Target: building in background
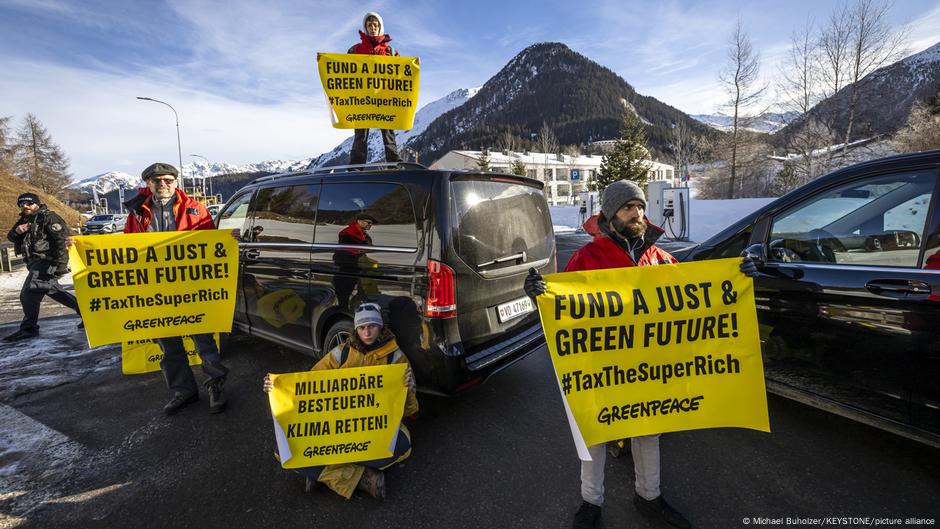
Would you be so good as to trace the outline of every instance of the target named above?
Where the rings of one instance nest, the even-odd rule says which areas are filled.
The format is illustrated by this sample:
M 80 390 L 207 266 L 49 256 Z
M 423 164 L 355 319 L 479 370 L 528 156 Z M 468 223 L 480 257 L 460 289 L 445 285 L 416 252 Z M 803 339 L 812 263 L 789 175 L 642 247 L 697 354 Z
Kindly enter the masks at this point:
M 590 184 L 599 172 L 603 156 L 598 154 L 576 156 L 548 153 L 498 151 L 488 151 L 488 163 L 491 172 L 511 173 L 513 164 L 520 161 L 525 167 L 527 176 L 545 182 L 545 192 L 548 202 L 552 205 L 567 205 L 577 203 L 579 194 L 588 190 Z M 479 170 L 482 155 L 481 151 L 454 150 L 447 153 L 431 165 L 431 169 Z M 665 180 L 678 187 L 680 183 L 676 176 L 673 166 L 653 161 L 646 161 L 650 166 L 649 181 Z

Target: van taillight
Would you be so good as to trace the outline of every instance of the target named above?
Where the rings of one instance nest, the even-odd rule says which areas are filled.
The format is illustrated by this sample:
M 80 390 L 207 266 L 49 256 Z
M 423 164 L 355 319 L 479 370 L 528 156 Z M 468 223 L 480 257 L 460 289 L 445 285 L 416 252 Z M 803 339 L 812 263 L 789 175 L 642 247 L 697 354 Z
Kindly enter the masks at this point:
M 456 317 L 455 274 L 452 268 L 435 260 L 428 260 L 428 289 L 426 299 L 426 305 L 425 316 L 436 318 L 449 318 Z

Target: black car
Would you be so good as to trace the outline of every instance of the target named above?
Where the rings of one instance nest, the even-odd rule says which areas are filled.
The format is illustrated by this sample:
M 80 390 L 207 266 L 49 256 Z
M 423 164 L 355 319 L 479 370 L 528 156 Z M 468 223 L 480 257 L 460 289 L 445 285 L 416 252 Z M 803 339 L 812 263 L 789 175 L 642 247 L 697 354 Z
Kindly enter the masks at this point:
M 536 312 L 521 287 L 530 266 L 548 274 L 555 271 L 555 246 L 549 210 L 540 181 L 511 175 L 430 170 L 415 164 L 377 164 L 370 166 L 337 167 L 259 178 L 234 194 L 217 217 L 218 228 L 240 230 L 240 268 L 234 327 L 246 333 L 318 357 L 346 339 L 351 331 L 355 307 L 366 301 L 379 303 L 401 347 L 411 361 L 420 390 L 448 394 L 472 386 L 527 355 L 545 342 Z
M 755 292 L 768 390 L 940 447 L 940 218 L 938 173 L 940 150 L 887 158 L 863 163 L 826 175 L 778 199 L 697 246 L 675 253 L 683 261 L 739 256 L 745 249 L 759 264 L 760 275 L 755 278 Z

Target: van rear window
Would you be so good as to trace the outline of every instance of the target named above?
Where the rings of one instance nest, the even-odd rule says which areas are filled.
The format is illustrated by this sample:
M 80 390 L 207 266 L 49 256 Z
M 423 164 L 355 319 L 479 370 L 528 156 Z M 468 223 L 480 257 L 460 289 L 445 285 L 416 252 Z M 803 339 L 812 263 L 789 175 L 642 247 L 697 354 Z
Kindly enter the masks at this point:
M 548 258 L 551 254 L 554 242 L 551 221 L 547 203 L 540 188 L 521 183 L 476 179 L 451 181 L 451 185 L 456 236 L 453 245 L 459 257 L 476 271 L 500 269 Z M 525 252 L 525 259 L 512 258 Z

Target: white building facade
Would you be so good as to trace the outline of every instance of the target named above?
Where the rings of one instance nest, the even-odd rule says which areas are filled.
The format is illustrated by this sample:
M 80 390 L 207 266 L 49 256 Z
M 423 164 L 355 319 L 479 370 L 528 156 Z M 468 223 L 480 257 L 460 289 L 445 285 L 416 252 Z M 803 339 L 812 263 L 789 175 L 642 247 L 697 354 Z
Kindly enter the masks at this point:
M 527 176 L 545 182 L 545 192 L 548 202 L 552 205 L 568 205 L 577 203 L 579 193 L 589 190 L 590 183 L 594 181 L 600 169 L 603 156 L 598 154 L 573 156 L 569 155 L 527 152 L 489 151 L 489 167 L 492 172 L 511 173 L 513 164 L 520 162 L 525 166 Z M 482 151 L 451 150 L 431 165 L 431 169 L 479 170 Z M 673 166 L 653 161 L 645 161 L 650 167 L 649 180 L 667 180 L 673 185 L 678 186 Z

